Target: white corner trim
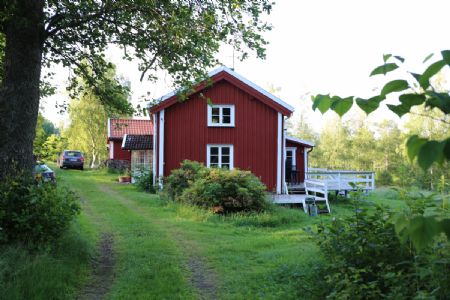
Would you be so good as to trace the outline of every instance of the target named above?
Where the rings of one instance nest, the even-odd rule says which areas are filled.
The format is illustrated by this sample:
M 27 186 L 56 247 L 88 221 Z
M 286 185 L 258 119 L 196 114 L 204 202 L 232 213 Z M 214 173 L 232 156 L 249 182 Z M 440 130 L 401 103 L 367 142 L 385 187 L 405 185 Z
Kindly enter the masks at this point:
M 111 136 L 111 130 L 110 128 L 111 124 L 111 120 L 112 119 L 108 118 L 107 123 L 107 137 L 110 138 Z
M 208 73 L 209 78 L 223 71 L 227 72 L 229 74 L 259 92 L 272 100 L 292 112 L 294 111 L 294 107 L 281 100 L 281 99 L 268 92 L 259 86 L 250 81 L 234 71 L 225 66 L 222 66 Z M 179 91 L 175 90 L 158 99 L 159 103 L 160 102 L 164 101 L 173 96 Z M 150 107 L 150 103 L 146 106 Z
M 308 171 L 308 153 L 307 149 L 304 149 L 304 171 L 305 175 L 304 173 L 305 179 L 306 179 L 307 174 L 306 174 Z
M 110 141 L 109 144 L 109 157 L 110 159 L 114 159 L 114 141 Z
M 126 133 L 123 137 L 122 143 L 121 146 L 122 150 L 125 146 L 126 140 L 127 139 L 127 135 Z
M 314 142 L 304 140 L 290 136 L 286 136 L 286 139 L 292 141 L 307 145 L 313 147 L 315 146 Z
M 207 104 L 207 121 L 208 127 L 235 127 L 235 105 L 221 104 L 213 104 L 211 105 Z M 223 114 L 223 108 L 230 108 L 230 122 L 229 124 L 225 123 L 221 123 L 222 118 Z M 220 112 L 219 113 L 219 118 L 220 122 L 218 123 L 213 123 L 212 120 L 212 109 L 214 108 L 219 108 Z
M 283 142 L 282 121 L 282 114 L 278 112 L 278 120 L 277 141 L 277 173 L 276 192 L 277 194 L 281 194 L 282 190 L 282 146 Z
M 157 171 L 156 167 L 157 163 L 157 138 L 158 134 L 157 127 L 157 114 L 153 114 L 153 152 L 152 150 L 153 156 L 152 160 L 153 178 L 153 184 L 156 185 Z
M 158 166 L 159 170 L 158 173 L 158 177 L 163 177 L 164 175 L 164 125 L 165 115 L 165 111 L 164 109 L 159 112 L 159 134 L 158 132 L 159 139 L 159 157 Z
M 297 148 L 295 147 L 285 147 L 285 152 L 286 153 L 288 151 L 292 151 L 292 166 L 296 166 L 296 152 Z M 285 156 L 286 157 L 288 156 L 285 154 Z
M 207 158 L 207 166 L 209 169 L 210 165 L 210 148 L 213 147 L 218 147 L 219 149 L 219 154 L 218 152 L 219 159 L 218 163 L 220 168 L 221 166 L 222 168 L 222 148 L 225 147 L 229 147 L 230 149 L 230 169 L 231 171 L 234 167 L 234 146 L 231 144 L 207 144 L 207 154 L 206 152 Z

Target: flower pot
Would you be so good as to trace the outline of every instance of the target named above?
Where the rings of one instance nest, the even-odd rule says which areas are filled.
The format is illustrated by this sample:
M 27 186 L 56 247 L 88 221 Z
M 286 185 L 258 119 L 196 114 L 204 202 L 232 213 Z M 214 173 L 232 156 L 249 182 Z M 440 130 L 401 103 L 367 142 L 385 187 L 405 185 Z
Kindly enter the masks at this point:
M 131 182 L 131 176 L 119 176 L 118 179 L 120 183 L 127 183 Z

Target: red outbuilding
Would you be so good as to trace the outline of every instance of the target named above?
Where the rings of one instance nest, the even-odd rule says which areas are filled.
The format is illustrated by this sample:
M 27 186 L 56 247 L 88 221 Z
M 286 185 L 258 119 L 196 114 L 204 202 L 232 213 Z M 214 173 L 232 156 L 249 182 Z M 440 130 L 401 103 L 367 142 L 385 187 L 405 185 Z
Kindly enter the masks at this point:
M 149 108 L 154 123 L 153 146 L 153 171 L 155 183 L 157 178 L 168 176 L 173 169 L 179 168 L 181 162 L 186 159 L 202 162 L 209 167 L 237 168 L 250 171 L 260 178 L 269 190 L 279 194 L 284 193 L 289 182 L 303 182 L 307 163 L 307 150 L 315 146 L 309 142 L 285 136 L 285 120 L 292 115 L 294 108 L 227 67 L 222 67 L 209 74 L 210 80 L 196 85 L 188 100 L 180 102 L 175 91 L 162 97 L 160 103 Z
M 131 161 L 132 155 L 130 149 L 124 147 L 124 138 L 126 135 L 133 136 L 149 136 L 153 135 L 153 125 L 151 120 L 125 119 L 120 119 L 108 119 L 107 130 L 108 128 L 108 134 L 109 160 L 120 160 Z

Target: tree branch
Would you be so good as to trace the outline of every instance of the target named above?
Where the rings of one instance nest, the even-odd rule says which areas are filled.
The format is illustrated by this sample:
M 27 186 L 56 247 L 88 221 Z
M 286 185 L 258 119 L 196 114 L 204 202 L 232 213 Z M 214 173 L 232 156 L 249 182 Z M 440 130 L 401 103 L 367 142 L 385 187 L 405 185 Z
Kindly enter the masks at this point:
M 429 118 L 436 121 L 439 121 L 445 124 L 450 125 L 450 121 L 447 121 L 444 117 L 443 119 L 431 116 L 426 114 L 414 112 L 410 111 L 409 113 L 415 115 Z

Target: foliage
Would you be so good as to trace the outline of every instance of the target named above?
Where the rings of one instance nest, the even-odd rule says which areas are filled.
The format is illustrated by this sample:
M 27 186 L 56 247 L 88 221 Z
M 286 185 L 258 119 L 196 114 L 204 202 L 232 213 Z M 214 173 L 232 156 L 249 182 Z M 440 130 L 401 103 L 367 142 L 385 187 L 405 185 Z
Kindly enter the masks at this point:
M 379 108 L 381 102 L 385 100 L 387 96 L 393 93 L 400 93 L 399 99 L 400 105 L 386 105 L 389 109 L 400 117 L 412 111 L 414 106 L 424 105 L 426 111 L 426 115 L 432 114 L 432 110 L 437 110 L 444 114 L 439 120 L 444 124 L 448 126 L 448 115 L 450 112 L 450 96 L 448 91 L 441 92 L 436 90 L 430 81 L 430 79 L 446 66 L 450 66 L 450 50 L 441 51 L 442 58 L 428 66 L 422 74 L 409 73 L 412 83 L 402 79 L 393 80 L 385 84 L 380 93 L 369 99 L 364 99 L 352 97 L 342 98 L 338 96 L 322 95 L 318 95 L 312 98 L 313 102 L 313 110 L 318 109 L 323 113 L 330 109 L 335 111 L 340 116 L 344 115 L 352 106 L 354 102 L 364 111 L 368 114 Z M 435 140 L 414 135 L 409 137 L 406 144 L 408 156 L 411 160 L 417 159 L 419 165 L 423 170 L 427 170 L 434 162 L 442 163 L 446 161 L 450 160 L 450 138 L 448 134 L 442 140 Z M 405 61 L 401 57 L 388 54 L 383 57 L 384 61 L 383 65 L 376 68 L 372 71 L 371 76 L 388 73 L 398 69 L 398 65 L 402 65 Z
M 3 142 L 0 146 L 0 179 L 16 171 L 32 173 L 32 146 L 40 98 L 40 75 L 45 73 L 41 69 L 60 65 L 74 70 L 75 76 L 70 76 L 72 96 L 82 95 L 86 89 L 90 90 L 104 107 L 117 109 L 122 113 L 128 113 L 132 110 L 129 104 L 118 100 L 117 94 L 122 94 L 129 89 L 108 77 L 111 64 L 106 61 L 106 50 L 111 47 L 122 50 L 124 60 L 136 59 L 139 63 L 138 69 L 142 72 L 141 79 L 155 80 L 158 72 L 165 71 L 172 76 L 174 85 L 181 88 L 179 93 L 185 96 L 190 90 L 192 82 L 205 78 L 206 70 L 220 63 L 215 57 L 222 43 L 230 44 L 243 60 L 252 52 L 260 58 L 264 58 L 266 42 L 261 35 L 272 28 L 265 20 L 265 15 L 271 12 L 273 4 L 270 0 L 252 1 L 242 0 L 164 1 L 121 0 L 99 1 L 43 0 L 39 1 L 18 0 L 14 1 L 3 1 L 0 13 L 0 49 L 3 50 L 3 36 L 8 47 L 4 47 L 5 60 L 11 63 L 4 64 L 0 100 L 4 109 L 0 110 L 1 138 Z M 52 92 L 51 88 L 47 86 L 42 89 L 43 93 Z M 10 150 L 19 147 L 20 153 Z M 78 77 L 83 77 L 83 82 L 78 81 Z M 17 134 L 23 138 L 17 139 Z
M 44 144 L 48 138 L 52 135 L 58 134 L 58 129 L 56 128 L 55 127 L 53 123 L 45 118 L 40 114 L 38 116 L 36 128 L 36 132 L 34 141 L 33 146 L 33 151 L 38 157 L 43 158 L 45 157 Z
M 20 178 L 11 178 L 3 180 L 0 184 L 0 243 L 4 244 L 9 243 L 18 242 L 28 245 L 37 246 L 48 243 L 55 240 L 65 232 L 74 216 L 79 213 L 80 207 L 74 194 L 65 188 L 50 184 L 33 184 L 31 180 L 24 177 Z
M 204 75 L 204 69 L 217 63 L 214 54 L 218 51 L 220 42 L 225 42 L 234 46 L 235 50 L 242 53 L 242 58 L 247 58 L 249 50 L 254 50 L 259 57 L 264 57 L 264 41 L 260 33 L 272 28 L 261 19 L 262 15 L 271 11 L 272 3 L 266 0 L 258 2 L 238 0 L 223 1 L 181 2 L 157 2 L 116 0 L 107 2 L 85 1 L 45 1 L 44 14 L 45 34 L 44 51 L 46 64 L 60 63 L 77 67 L 76 75 L 82 76 L 105 106 L 120 107 L 122 103 L 111 97 L 111 89 L 104 89 L 97 84 L 97 79 L 109 81 L 105 76 L 109 65 L 104 59 L 104 52 L 111 44 L 123 49 L 123 58 L 129 60 L 135 58 L 140 61 L 139 69 L 142 73 L 142 78 L 155 79 L 155 71 L 162 69 L 169 71 L 174 77 L 176 84 L 183 85 L 189 80 Z M 120 92 L 124 86 L 112 84 L 108 87 Z M 85 60 L 91 69 L 91 71 L 79 63 Z M 73 88 L 78 84 L 73 80 Z
M 57 160 L 59 156 L 63 151 L 63 150 L 68 148 L 67 147 L 68 143 L 67 138 L 57 135 L 51 134 L 47 139 L 42 146 L 41 157 L 45 160 L 53 161 L 53 162 Z
M 334 219 L 331 224 L 319 224 L 317 241 L 325 257 L 325 267 L 323 274 L 328 285 L 326 292 L 327 299 L 402 299 L 423 298 L 444 299 L 450 291 L 449 277 L 445 275 L 450 265 L 450 243 L 442 236 L 437 237 L 421 251 L 417 250 L 410 245 L 409 240 L 400 239 L 397 233 L 398 229 L 391 221 L 394 214 L 390 210 L 377 206 L 372 212 L 366 207 L 362 207 L 357 197 L 353 214 L 344 218 Z M 423 208 L 422 204 L 414 204 Z
M 132 175 L 136 182 L 135 182 L 138 189 L 138 190 L 143 191 L 149 193 L 156 193 L 156 190 L 154 185 L 153 184 L 153 172 L 149 171 L 142 170 L 134 173 L 136 174 Z
M 211 168 L 207 170 L 203 177 L 198 178 L 191 183 L 188 188 L 184 190 L 178 200 L 182 202 L 208 208 L 216 207 L 219 212 L 254 211 L 258 212 L 266 209 L 268 205 L 266 197 L 266 188 L 257 177 L 248 171 Z
M 408 205 L 406 209 L 401 212 L 396 214 L 392 217 L 394 221 L 396 231 L 400 239 L 404 241 L 409 240 L 417 250 L 421 250 L 431 244 L 435 238 L 444 233 L 450 239 L 450 219 L 449 196 L 440 197 L 435 194 L 431 193 L 427 195 L 420 191 L 410 192 L 400 190 L 401 197 Z
M 120 110 L 108 108 L 101 104 L 101 100 L 89 86 L 83 81 L 83 77 L 77 77 L 80 86 L 84 87 L 82 91 L 75 94 L 78 97 L 72 99 L 69 106 L 70 126 L 64 133 L 68 140 L 69 148 L 80 150 L 85 154 L 85 158 L 88 159 L 91 168 L 96 167 L 107 158 L 107 151 L 104 145 L 107 138 L 107 122 L 108 116 L 120 113 Z M 126 90 L 119 92 L 114 89 L 106 87 L 112 84 L 120 85 L 115 76 L 115 67 L 110 65 L 103 81 L 98 80 L 97 85 L 105 88 L 104 93 L 109 92 L 108 97 L 123 106 L 129 105 L 128 98 L 128 93 Z
M 208 172 L 206 167 L 202 164 L 194 161 L 184 160 L 178 169 L 172 170 L 171 174 L 165 179 L 164 188 L 165 192 L 174 200 L 180 196 L 183 192 L 186 189 L 195 181 L 205 176 Z
M 376 174 L 376 183 L 377 185 L 386 186 L 392 185 L 393 181 L 392 175 L 387 171 L 385 169 L 384 171 L 378 172 Z

